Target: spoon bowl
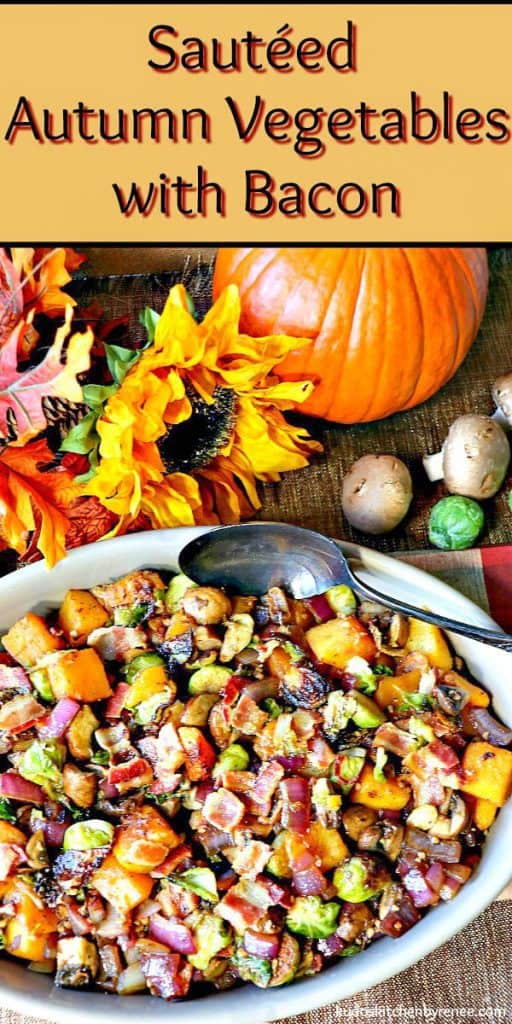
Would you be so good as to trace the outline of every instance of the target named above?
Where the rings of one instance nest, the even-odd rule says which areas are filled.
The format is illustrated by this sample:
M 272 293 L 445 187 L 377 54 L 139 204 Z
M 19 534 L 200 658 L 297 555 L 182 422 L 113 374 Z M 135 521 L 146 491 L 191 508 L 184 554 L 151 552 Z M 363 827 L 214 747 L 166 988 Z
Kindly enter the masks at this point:
M 358 577 L 337 543 L 316 532 L 289 524 L 268 522 L 255 522 L 215 529 L 196 538 L 183 548 L 179 557 L 180 570 L 198 584 L 218 586 L 239 594 L 260 596 L 275 586 L 282 587 L 295 599 L 307 598 L 322 593 L 336 585 L 347 584 L 360 595 L 399 613 L 423 620 L 444 629 L 512 652 L 512 637 L 498 631 L 479 628 L 404 602 L 373 588 Z

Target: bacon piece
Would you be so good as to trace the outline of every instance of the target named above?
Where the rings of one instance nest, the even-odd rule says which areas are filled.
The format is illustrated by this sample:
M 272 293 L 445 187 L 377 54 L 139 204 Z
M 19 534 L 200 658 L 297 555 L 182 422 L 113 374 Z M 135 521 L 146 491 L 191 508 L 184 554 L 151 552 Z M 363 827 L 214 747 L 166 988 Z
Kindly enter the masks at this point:
M 145 977 L 151 994 L 167 1000 L 184 997 L 187 993 L 192 979 L 193 968 L 181 955 L 174 953 L 169 953 L 158 950 L 143 951 L 140 958 L 140 967 Z
M 252 904 L 245 899 L 239 896 L 231 888 L 218 904 L 215 909 L 215 913 L 228 921 L 237 932 L 243 932 L 249 927 L 253 927 L 257 925 L 265 915 L 265 910 Z
M 24 731 L 32 725 L 39 718 L 45 714 L 45 708 L 30 695 L 19 695 L 8 701 L 0 708 L 0 729 L 13 734 Z
M 156 769 L 158 777 L 161 777 L 161 772 L 169 773 L 173 773 L 185 763 L 185 753 L 180 738 L 176 729 L 172 722 L 167 722 L 160 730 L 156 741 L 157 763 Z
M 274 761 L 261 766 L 250 794 L 252 801 L 265 804 L 272 799 L 279 783 L 284 775 L 284 769 L 282 765 Z
M 245 806 L 238 798 L 228 790 L 222 787 L 215 792 L 209 794 L 205 801 L 203 808 L 203 816 L 210 824 L 222 831 L 232 831 L 243 819 L 245 812 Z
M 107 777 L 107 781 L 109 785 L 115 786 L 120 793 L 151 782 L 153 778 L 153 773 L 151 767 L 147 761 L 143 758 L 136 756 L 125 762 L 112 767 L 109 771 Z
M 239 875 L 255 879 L 264 869 L 272 854 L 272 850 L 270 846 L 260 841 L 249 840 L 244 845 L 229 849 L 225 851 L 225 856 L 230 862 L 235 872 Z
M 105 717 L 108 719 L 117 719 L 121 717 L 125 699 L 131 687 L 128 683 L 119 683 L 114 692 L 107 702 L 105 712 Z
M 183 726 L 178 729 L 178 734 L 185 756 L 185 767 L 188 778 L 193 782 L 199 782 L 207 779 L 210 775 L 216 761 L 216 752 L 198 727 Z
M 296 833 L 305 834 L 309 828 L 311 799 L 308 780 L 298 776 L 285 779 L 280 784 L 280 790 L 283 798 L 282 823 L 284 828 Z
M 233 728 L 238 730 L 245 735 L 256 735 L 261 730 L 268 720 L 268 714 L 260 709 L 254 700 L 246 694 L 243 694 L 236 705 L 230 716 L 230 722 Z
M 24 850 L 17 844 L 0 842 L 0 882 L 5 881 L 10 874 L 22 863 L 26 863 L 27 859 Z
M 8 665 L 0 663 L 0 689 L 15 689 L 27 694 L 31 689 L 31 683 L 28 675 L 24 669 L 20 666 Z

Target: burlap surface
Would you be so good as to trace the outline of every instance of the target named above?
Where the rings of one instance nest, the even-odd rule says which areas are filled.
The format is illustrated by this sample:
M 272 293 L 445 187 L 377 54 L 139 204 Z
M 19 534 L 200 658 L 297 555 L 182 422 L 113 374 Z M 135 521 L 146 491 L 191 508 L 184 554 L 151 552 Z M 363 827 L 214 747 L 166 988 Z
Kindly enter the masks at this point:
M 404 459 L 412 472 L 415 488 L 415 498 L 408 520 L 392 536 L 378 539 L 378 547 L 385 551 L 420 549 L 428 546 L 427 520 L 429 507 L 444 493 L 441 485 L 429 485 L 422 467 L 421 455 L 439 449 L 451 422 L 460 414 L 471 411 L 487 414 L 492 411 L 491 388 L 496 377 L 512 367 L 512 247 L 491 253 L 491 278 L 488 305 L 477 341 L 457 374 L 438 394 L 418 408 L 376 423 L 347 427 L 309 420 L 311 431 L 324 442 L 325 454 L 306 470 L 288 474 L 279 485 L 262 487 L 263 506 L 261 512 L 263 518 L 293 522 L 335 536 L 375 546 L 375 540 L 352 530 L 344 519 L 340 506 L 340 486 L 344 472 L 360 456 L 369 452 L 393 453 Z M 96 298 L 109 316 L 132 315 L 135 330 L 138 312 L 146 303 L 161 308 L 170 284 L 182 279 L 191 293 L 199 313 L 204 313 L 210 303 L 214 250 L 168 250 L 171 273 L 119 276 L 119 270 L 167 265 L 163 250 L 130 250 L 123 256 L 123 249 L 105 251 L 104 265 L 115 276 L 87 279 L 78 287 L 78 296 L 84 303 Z M 498 498 L 486 504 L 486 528 L 482 544 L 501 544 L 512 540 L 512 516 L 506 501 L 507 488 Z M 101 251 L 94 250 L 92 268 L 96 275 L 101 268 Z
M 263 488 L 262 517 L 299 523 L 338 537 L 368 541 L 352 532 L 341 515 L 339 497 L 342 474 L 355 459 L 368 451 L 393 452 L 405 459 L 415 476 L 416 494 L 413 510 L 405 526 L 390 538 L 378 542 L 383 550 L 409 550 L 427 546 L 426 512 L 439 490 L 426 485 L 420 462 L 421 453 L 438 448 L 452 419 L 466 411 L 491 412 L 490 388 L 495 377 L 512 366 L 512 262 L 508 252 L 495 255 L 488 307 L 479 338 L 456 378 L 424 406 L 377 424 L 347 428 L 311 422 L 311 428 L 325 443 L 325 456 L 304 472 L 289 474 L 280 486 Z M 474 1024 L 483 1020 L 512 1021 L 512 984 L 510 966 L 512 923 L 512 901 L 497 902 L 449 943 L 390 981 L 373 989 L 371 975 L 367 978 L 368 990 L 355 998 L 287 1020 L 287 1024 L 334 1024 L 341 1021 L 429 1022 L 458 1021 Z M 147 303 L 161 308 L 170 283 L 183 278 L 201 313 L 209 304 L 213 254 L 188 252 L 173 273 L 124 278 L 114 277 L 83 281 L 78 289 L 81 301 L 98 300 L 109 316 L 132 315 L 135 330 L 138 310 Z M 512 518 L 503 496 L 488 508 L 488 529 L 483 542 L 497 544 L 512 540 Z M 21 1017 L 0 1007 L 0 1024 L 39 1024 L 36 1018 Z M 117 255 L 116 270 L 122 265 Z

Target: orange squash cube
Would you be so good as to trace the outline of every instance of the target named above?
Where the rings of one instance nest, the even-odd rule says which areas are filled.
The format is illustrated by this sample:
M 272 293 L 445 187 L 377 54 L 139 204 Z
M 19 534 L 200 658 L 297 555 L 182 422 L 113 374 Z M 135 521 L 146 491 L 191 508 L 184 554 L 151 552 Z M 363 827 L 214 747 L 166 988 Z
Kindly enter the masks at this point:
M 460 787 L 462 791 L 486 800 L 499 807 L 503 806 L 512 791 L 512 752 L 492 745 L 486 742 L 477 740 L 470 743 L 463 754 L 462 765 L 466 779 L 465 783 Z
M 147 874 L 141 874 L 128 871 L 119 863 L 115 856 L 111 853 L 105 859 L 101 865 L 93 875 L 91 885 L 95 887 L 102 897 L 116 909 L 120 915 L 124 915 L 137 906 L 150 896 L 155 881 Z
M 24 847 L 28 839 L 22 831 L 12 824 L 4 820 L 0 820 L 0 843 L 12 843 Z
M 64 646 L 62 640 L 52 634 L 48 628 L 44 619 L 39 616 L 29 612 L 15 623 L 2 638 L 3 646 L 14 659 L 26 668 L 32 667 L 45 655 L 60 649 Z
M 376 655 L 376 646 L 372 637 L 364 625 L 354 616 L 350 615 L 342 618 L 333 619 L 313 627 L 306 632 L 306 639 L 317 660 L 343 670 L 350 659 L 355 656 L 361 657 L 369 661 Z
M 72 646 L 81 646 L 85 644 L 90 633 L 95 629 L 99 628 L 105 624 L 109 617 L 109 613 L 94 596 L 90 591 L 72 589 L 67 592 L 59 611 L 58 623 Z
M 490 801 L 484 798 L 477 798 L 475 804 L 473 815 L 473 819 L 476 827 L 482 831 L 486 831 L 493 823 L 497 813 L 498 807 Z
M 372 765 L 366 764 L 363 769 L 359 778 L 351 792 L 351 801 L 376 810 L 402 810 L 408 802 L 410 797 L 410 789 L 404 781 L 391 777 L 387 777 L 380 781 L 374 777 Z
M 56 940 L 57 919 L 53 910 L 47 907 L 42 909 L 32 897 L 30 889 L 24 883 L 14 880 L 7 896 L 15 902 L 16 916 L 8 921 L 5 931 L 6 950 L 12 955 L 23 959 L 39 961 L 52 958 L 55 954 Z
M 112 695 L 112 691 L 102 661 L 94 649 L 90 648 L 76 650 L 68 650 L 60 652 L 50 658 L 45 666 L 51 689 L 55 698 L 70 697 L 87 703 L 104 699 Z
M 384 708 L 388 707 L 393 704 L 399 704 L 403 702 L 406 694 L 417 692 L 419 687 L 421 676 L 421 672 L 417 670 L 412 671 L 398 676 L 383 676 L 377 687 L 374 698 L 379 707 Z
M 112 851 L 119 864 L 126 870 L 137 873 L 149 873 L 164 861 L 170 851 L 181 844 L 181 839 L 158 811 L 149 805 L 143 805 L 128 823 L 119 829 L 116 841 Z
M 326 872 L 338 866 L 349 854 L 348 848 L 339 833 L 337 829 L 324 826 L 321 822 L 315 821 L 310 827 L 306 835 L 306 841 L 311 851 L 321 861 L 321 870 Z

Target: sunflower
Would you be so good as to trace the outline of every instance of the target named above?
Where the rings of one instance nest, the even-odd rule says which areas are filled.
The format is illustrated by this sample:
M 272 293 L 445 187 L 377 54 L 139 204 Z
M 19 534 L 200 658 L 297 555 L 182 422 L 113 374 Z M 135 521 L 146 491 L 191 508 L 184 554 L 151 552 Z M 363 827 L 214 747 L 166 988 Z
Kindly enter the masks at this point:
M 125 532 L 142 522 L 158 527 L 239 521 L 261 506 L 256 481 L 278 481 L 283 472 L 305 467 L 311 454 L 321 451 L 321 444 L 311 439 L 303 428 L 290 425 L 282 413 L 308 397 L 314 385 L 308 381 L 282 382 L 272 372 L 290 350 L 309 344 L 309 340 L 278 336 L 254 338 L 239 333 L 240 303 L 237 287 L 229 286 L 199 324 L 190 311 L 186 290 L 180 284 L 171 290 L 162 314 L 156 321 L 152 342 L 125 375 L 118 389 L 109 397 L 95 423 L 99 442 L 97 463 L 90 478 L 83 485 L 82 493 L 96 497 L 118 520 L 111 533 Z

